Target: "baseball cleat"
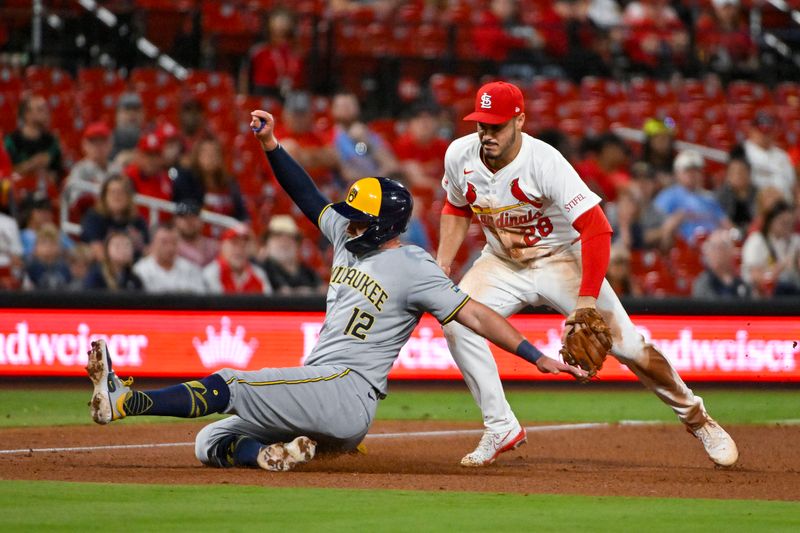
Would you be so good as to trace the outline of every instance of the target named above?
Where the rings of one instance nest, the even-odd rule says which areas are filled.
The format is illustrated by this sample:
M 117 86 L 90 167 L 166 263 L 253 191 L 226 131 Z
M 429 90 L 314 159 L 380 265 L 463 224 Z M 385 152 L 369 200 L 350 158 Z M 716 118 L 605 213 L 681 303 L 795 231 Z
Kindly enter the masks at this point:
M 706 423 L 698 429 L 692 429 L 687 426 L 687 430 L 701 441 L 710 459 L 719 466 L 727 467 L 735 464 L 738 459 L 738 450 L 734 441 L 726 431 L 715 421 L 709 417 Z
M 107 424 L 114 420 L 126 417 L 123 406 L 127 393 L 131 391 L 132 379 L 120 380 L 113 371 L 110 358 L 106 344 L 104 340 L 98 340 L 91 343 L 91 349 L 88 353 L 88 362 L 86 370 L 94 386 L 92 398 L 89 404 L 92 418 L 98 424 Z
M 466 467 L 477 467 L 486 466 L 492 464 L 500 454 L 509 451 L 516 449 L 526 442 L 527 438 L 526 429 L 518 426 L 509 431 L 500 433 L 485 430 L 481 439 L 477 447 L 474 451 L 463 457 L 460 464 Z
M 269 471 L 288 471 L 294 468 L 296 465 L 305 463 L 314 458 L 317 443 L 308 437 L 300 436 L 288 443 L 277 443 L 262 447 L 259 452 L 257 458 L 258 465 L 263 469 Z

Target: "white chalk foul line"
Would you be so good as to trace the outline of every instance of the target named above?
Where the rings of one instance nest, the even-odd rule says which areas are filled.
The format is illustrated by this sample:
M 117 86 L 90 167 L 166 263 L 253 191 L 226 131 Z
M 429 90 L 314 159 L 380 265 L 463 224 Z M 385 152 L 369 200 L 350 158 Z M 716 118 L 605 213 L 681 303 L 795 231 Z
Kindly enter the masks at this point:
M 0 449 L 0 455 L 58 452 L 84 452 L 91 451 L 137 449 L 158 448 L 193 446 L 195 442 L 175 442 L 171 443 L 153 443 L 118 445 L 63 447 L 37 448 Z M 383 433 L 367 434 L 366 439 L 394 439 L 428 437 L 445 437 L 471 435 L 477 435 L 482 433 L 483 429 L 471 429 L 467 430 L 451 430 Z M 615 425 L 611 423 L 576 423 L 570 424 L 527 426 L 526 429 L 529 433 L 572 430 L 605 428 Z M 615 424 L 622 426 L 647 426 L 664 424 L 660 421 L 622 420 Z M 800 419 L 771 420 L 768 424 L 779 425 L 795 425 L 800 424 Z
M 139 449 L 144 448 L 152 448 L 173 447 L 194 445 L 194 442 L 181 442 L 179 443 L 161 443 L 141 444 L 119 445 L 88 446 L 70 447 L 35 448 L 13 449 L 0 450 L 0 454 L 18 454 L 27 453 L 50 452 L 76 452 L 106 450 Z
M 65 447 L 35 448 L 6 449 L 0 450 L 0 455 L 57 452 L 80 452 L 110 450 L 117 450 L 193 446 L 195 442 L 173 442 L 171 443 L 158 443 L 115 445 L 89 446 Z M 468 435 L 477 435 L 482 433 L 483 429 L 472 429 L 468 430 L 453 430 L 383 433 L 367 434 L 366 439 L 380 439 L 459 436 Z M 577 423 L 571 424 L 529 426 L 525 428 L 529 433 L 557 431 L 604 428 L 613 425 L 609 423 Z M 625 421 L 624 425 L 643 425 L 652 423 L 645 421 Z

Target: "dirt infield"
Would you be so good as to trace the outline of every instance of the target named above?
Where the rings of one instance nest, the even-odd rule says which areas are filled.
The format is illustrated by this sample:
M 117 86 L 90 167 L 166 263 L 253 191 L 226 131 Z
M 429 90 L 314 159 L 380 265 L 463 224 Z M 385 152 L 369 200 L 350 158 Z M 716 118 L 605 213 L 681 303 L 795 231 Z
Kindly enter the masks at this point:
M 202 484 L 241 484 L 246 485 L 409 489 L 568 494 L 800 500 L 800 426 L 736 427 L 728 428 L 740 446 L 740 463 L 732 469 L 716 469 L 705 455 L 700 444 L 677 425 L 648 426 L 612 426 L 532 432 L 525 447 L 503 455 L 496 465 L 480 469 L 467 469 L 457 465 L 462 455 L 476 444 L 479 435 L 367 438 L 367 455 L 321 456 L 292 472 L 278 474 L 242 469 L 221 470 L 204 467 L 196 461 L 192 447 L 183 445 L 173 447 L 0 454 L 0 479 Z M 201 425 L 192 423 L 175 424 L 90 426 L 0 430 L 0 449 L 66 447 L 191 442 Z M 381 422 L 374 425 L 372 433 L 450 430 L 477 427 L 439 422 Z

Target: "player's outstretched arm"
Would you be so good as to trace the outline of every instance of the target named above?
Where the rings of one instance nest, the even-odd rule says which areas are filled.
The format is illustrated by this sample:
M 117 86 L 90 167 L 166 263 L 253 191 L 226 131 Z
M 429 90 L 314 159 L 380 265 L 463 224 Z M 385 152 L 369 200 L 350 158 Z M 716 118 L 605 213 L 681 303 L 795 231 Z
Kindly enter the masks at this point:
M 470 218 L 464 216 L 449 214 L 442 212 L 440 220 L 440 238 L 436 256 L 437 264 L 441 267 L 445 274 L 449 276 L 452 263 L 457 253 L 467 234 L 471 222 Z
M 522 358 L 536 366 L 540 372 L 556 374 L 566 372 L 582 382 L 588 378 L 588 374 L 580 368 L 566 364 L 546 356 L 536 348 L 502 316 L 480 303 L 471 300 L 459 310 L 454 319 L 489 340 L 501 348 Z
M 255 136 L 260 142 L 278 182 L 308 219 L 317 225 L 320 213 L 330 202 L 319 190 L 309 175 L 279 144 L 274 134 L 275 121 L 273 116 L 266 111 L 256 110 L 251 113 L 252 120 L 250 124 Z

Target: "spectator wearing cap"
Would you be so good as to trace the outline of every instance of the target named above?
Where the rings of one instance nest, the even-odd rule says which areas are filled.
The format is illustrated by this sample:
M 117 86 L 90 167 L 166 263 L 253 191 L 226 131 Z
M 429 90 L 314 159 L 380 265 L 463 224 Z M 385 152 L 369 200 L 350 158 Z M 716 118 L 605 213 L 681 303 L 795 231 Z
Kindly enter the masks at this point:
M 238 184 L 228 173 L 222 153 L 222 147 L 218 139 L 211 137 L 197 141 L 193 148 L 189 168 L 179 170 L 174 183 L 172 200 L 176 202 L 184 202 L 189 201 L 202 205 L 203 209 L 235 218 L 241 221 L 247 220 L 248 216 Z
M 151 293 L 196 293 L 200 294 L 205 292 L 205 286 L 201 269 L 196 265 L 178 255 L 178 233 L 173 223 L 160 223 L 152 230 L 152 239 L 148 251 L 148 255 L 142 258 L 134 264 L 133 271 L 142 281 L 145 291 Z
M 787 152 L 775 144 L 775 137 L 777 126 L 777 119 L 771 112 L 762 110 L 757 113 L 749 130 L 747 138 L 744 143 L 745 154 L 751 166 L 753 184 L 759 189 L 769 186 L 775 187 L 782 192 L 785 200 L 791 204 L 794 200 L 796 181 L 795 171 Z
M 133 200 L 134 191 L 128 178 L 119 174 L 112 174 L 103 184 L 95 206 L 84 215 L 81 224 L 81 241 L 88 244 L 92 249 L 95 258 L 100 261 L 105 255 L 104 242 L 110 232 L 120 232 L 129 234 L 134 245 L 134 249 L 137 254 L 141 254 L 148 241 L 148 230 L 145 221 L 138 213 Z
M 66 181 L 67 186 L 75 184 L 82 184 L 94 186 L 99 186 L 109 177 L 111 149 L 112 151 L 111 130 L 104 122 L 95 122 L 88 125 L 83 133 L 81 144 L 84 157 L 74 165 Z M 69 198 L 70 204 L 81 195 L 78 191 Z
M 735 259 L 736 250 L 729 231 L 721 229 L 713 231 L 702 245 L 702 256 L 705 269 L 695 280 L 692 287 L 692 296 L 696 298 L 712 299 L 725 298 L 748 298 L 751 293 L 750 287 L 746 284 L 738 274 Z
M 130 179 L 135 191 L 140 194 L 166 200 L 172 200 L 173 185 L 165 167 L 162 152 L 163 145 L 160 138 L 154 132 L 141 136 L 133 160 L 124 170 L 124 174 Z
M 112 136 L 112 147 L 111 158 L 117 162 L 120 166 L 124 167 L 130 157 L 132 150 L 137 146 L 143 130 L 145 118 L 141 97 L 136 92 L 125 92 L 118 98 L 115 116 L 115 126 Z
M 208 292 L 214 294 L 239 294 L 243 293 L 272 294 L 272 288 L 264 271 L 258 266 L 250 262 L 248 255 L 248 246 L 250 239 L 250 229 L 242 224 L 224 231 L 220 251 L 217 258 L 204 268 L 203 275 Z
M 576 170 L 586 184 L 606 202 L 615 202 L 618 192 L 629 184 L 631 178 L 627 171 L 628 161 L 628 150 L 623 140 L 613 133 L 607 133 L 593 140 L 594 146 L 586 159 L 576 165 Z
M 247 92 L 244 82 L 249 77 L 251 92 L 255 94 L 280 97 L 285 96 L 304 85 L 304 59 L 300 51 L 295 35 L 296 22 L 293 13 L 287 9 L 279 8 L 270 13 L 265 28 L 265 39 L 251 49 L 241 71 L 240 86 L 243 92 Z
M 176 126 L 169 122 L 163 122 L 158 126 L 154 132 L 161 142 L 162 148 L 162 157 L 164 167 L 168 169 L 171 177 L 182 164 L 182 158 L 184 154 L 184 144 L 181 133 Z
M 752 183 L 750 172 L 750 166 L 746 158 L 742 157 L 732 157 L 727 164 L 724 181 L 716 191 L 717 200 L 731 222 L 744 234 L 755 216 L 757 190 Z
M 91 267 L 84 281 L 84 288 L 92 290 L 123 291 L 138 291 L 143 289 L 143 283 L 132 270 L 135 254 L 134 242 L 128 233 L 115 231 L 108 234 L 104 241 L 101 259 Z
M 675 130 L 674 123 L 671 119 L 665 120 L 661 120 L 653 118 L 649 118 L 644 122 L 643 129 L 645 136 L 645 141 L 643 145 L 642 157 L 642 161 L 648 164 L 656 175 L 656 180 L 663 181 L 666 176 L 672 177 L 673 165 L 675 154 Z
M 753 286 L 758 295 L 764 297 L 775 295 L 800 295 L 800 234 L 794 231 L 795 221 L 794 212 L 790 205 L 783 201 L 777 201 L 766 214 L 760 231 L 752 232 L 745 241 L 742 250 L 742 263 L 741 267 L 742 277 Z
M 334 175 L 338 170 L 339 162 L 336 151 L 321 134 L 314 129 L 314 116 L 311 95 L 305 91 L 294 91 L 285 98 L 282 114 L 282 119 L 277 125 L 277 134 L 283 147 L 308 173 L 318 185 L 324 185 L 333 181 Z
M 267 230 L 262 237 L 262 245 L 258 255 L 262 266 L 276 294 L 289 295 L 324 293 L 327 288 L 321 284 L 319 277 L 315 271 L 303 263 L 300 256 L 301 246 L 303 238 L 294 220 L 288 215 L 275 215 L 271 219 Z
M 63 176 L 62 154 L 59 141 L 49 129 L 50 121 L 50 113 L 46 98 L 40 95 L 27 95 L 21 99 L 18 109 L 19 127 L 5 137 L 4 145 L 13 166 L 13 170 L 22 177 L 15 184 L 15 189 L 23 195 L 37 190 L 51 191 L 58 184 Z
M 675 160 L 674 167 L 676 180 L 676 184 L 661 191 L 654 199 L 654 205 L 662 214 L 669 216 L 680 213 L 682 219 L 678 228 L 678 233 L 686 243 L 694 243 L 698 236 L 710 233 L 719 227 L 730 227 L 730 223 L 713 194 L 702 187 L 704 176 L 704 159 L 698 152 L 691 150 L 686 150 L 679 153 Z
M 365 176 L 374 176 L 395 177 L 401 172 L 401 168 L 393 152 L 387 142 L 377 133 L 371 130 L 360 118 L 360 106 L 357 96 L 352 93 L 339 93 L 334 96 L 331 107 L 331 113 L 335 123 L 333 134 L 333 143 L 339 157 L 341 174 L 349 183 Z
M 31 256 L 26 262 L 26 285 L 30 288 L 38 290 L 45 290 L 64 289 L 68 287 L 72 280 L 70 269 L 64 259 L 64 251 L 60 243 L 60 233 L 54 224 L 50 223 L 41 226 L 35 234 L 35 247 Z
M 409 184 L 414 191 L 424 190 L 425 192 L 438 191 L 441 187 L 441 179 L 444 174 L 444 157 L 449 143 L 439 136 L 440 125 L 440 110 L 436 105 L 420 102 L 412 107 L 406 121 L 405 131 L 395 139 L 393 146 L 394 150 Z
M 52 202 L 47 194 L 41 191 L 38 191 L 25 199 L 22 204 L 22 220 L 23 228 L 20 234 L 23 247 L 23 254 L 25 258 L 29 258 L 34 251 L 39 230 L 46 225 L 56 224 Z M 59 246 L 64 250 L 71 250 L 75 244 L 64 232 L 58 231 L 59 237 Z
M 201 268 L 212 262 L 217 256 L 219 252 L 219 241 L 203 235 L 203 222 L 199 215 L 201 211 L 200 205 L 192 201 L 185 201 L 177 204 L 175 216 L 175 224 L 178 235 L 178 255 L 182 257 Z
M 753 73 L 758 67 L 758 49 L 752 39 L 748 22 L 741 12 L 739 0 L 711 0 L 712 10 L 707 10 L 698 17 L 696 24 L 696 52 L 701 63 L 711 70 L 724 76 L 734 76 L 738 77 Z

